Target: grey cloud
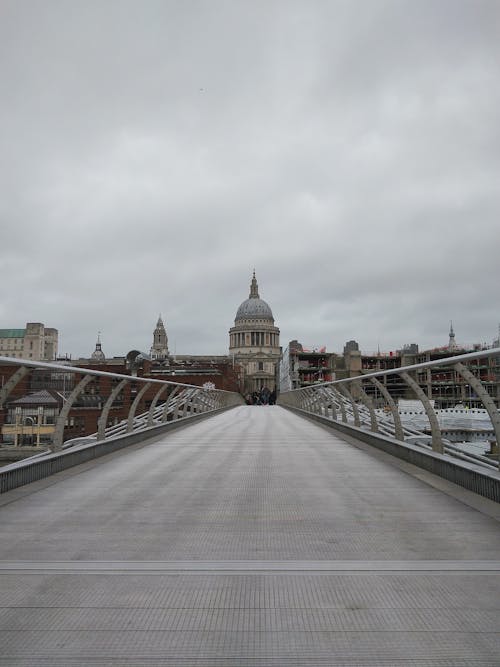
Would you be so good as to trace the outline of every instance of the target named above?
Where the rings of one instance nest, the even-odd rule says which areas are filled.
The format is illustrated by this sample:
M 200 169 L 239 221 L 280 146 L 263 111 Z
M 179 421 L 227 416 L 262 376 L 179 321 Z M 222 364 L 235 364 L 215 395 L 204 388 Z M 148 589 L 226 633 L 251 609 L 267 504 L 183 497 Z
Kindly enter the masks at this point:
M 499 319 L 498 212 L 500 95 L 497 84 L 500 53 L 498 34 L 500 11 L 496 2 L 374 1 L 360 6 L 351 2 L 106 2 L 4 2 L 0 11 L 0 70 L 5 102 L 0 109 L 0 271 L 0 327 L 18 326 L 37 319 L 60 329 L 63 351 L 88 355 L 100 329 L 107 355 L 148 348 L 159 311 L 179 353 L 224 353 L 237 305 L 246 297 L 252 269 L 256 267 L 262 296 L 272 306 L 284 345 L 292 337 L 340 351 L 346 339 L 357 338 L 366 349 L 395 348 L 407 342 L 435 345 L 445 342 L 450 319 L 456 321 L 457 338 L 469 343 L 494 337 Z

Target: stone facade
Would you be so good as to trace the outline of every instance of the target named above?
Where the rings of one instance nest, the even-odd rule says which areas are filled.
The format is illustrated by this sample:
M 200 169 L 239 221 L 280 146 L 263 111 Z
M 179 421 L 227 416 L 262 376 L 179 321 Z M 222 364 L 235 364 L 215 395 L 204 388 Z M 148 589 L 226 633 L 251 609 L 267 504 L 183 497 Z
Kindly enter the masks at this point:
M 52 361 L 57 358 L 58 344 L 58 333 L 57 329 L 46 327 L 41 323 L 27 323 L 25 329 L 0 329 L 0 356 L 19 358 L 34 361 Z
M 150 356 L 153 361 L 165 361 L 169 359 L 168 338 L 164 324 L 160 314 L 153 335 L 153 344 L 150 350 Z
M 249 297 L 239 307 L 236 314 L 234 325 L 229 331 L 229 353 L 241 370 L 241 390 L 246 394 L 267 387 L 272 391 L 277 385 L 278 370 L 281 350 L 279 338 L 280 332 L 275 325 L 272 311 L 268 304 L 259 297 L 257 280 L 254 273 L 251 283 Z
M 102 349 L 102 346 L 100 338 L 100 334 L 99 332 L 98 336 L 95 349 L 91 356 L 91 360 L 94 361 L 100 362 L 105 361 L 105 355 Z

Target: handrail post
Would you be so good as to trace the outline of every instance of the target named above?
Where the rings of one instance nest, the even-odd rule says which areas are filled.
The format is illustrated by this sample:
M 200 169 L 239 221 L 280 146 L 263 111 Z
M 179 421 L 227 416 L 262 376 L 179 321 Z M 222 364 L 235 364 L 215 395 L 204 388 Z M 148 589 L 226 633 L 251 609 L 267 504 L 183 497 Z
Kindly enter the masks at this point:
M 300 390 L 300 401 L 299 408 L 304 410 L 308 410 L 310 404 L 312 399 L 311 398 L 311 391 L 309 387 L 305 387 Z
M 500 415 L 499 411 L 496 407 L 494 402 L 477 377 L 466 367 L 460 362 L 459 362 L 454 365 L 455 370 L 466 380 L 480 398 L 489 416 L 492 423 L 496 438 L 497 445 L 500 446 Z M 499 469 L 500 467 L 500 455 L 499 457 Z
M 163 408 L 161 420 L 163 422 L 167 421 L 168 412 L 168 408 L 171 407 L 174 401 L 173 400 L 179 391 L 180 387 L 176 385 L 171 392 L 167 395 Z
M 444 449 L 440 428 L 436 414 L 433 409 L 429 399 L 425 393 L 414 379 L 405 371 L 399 373 L 407 385 L 411 388 L 422 403 L 430 423 L 432 440 L 432 450 L 443 455 Z
M 377 387 L 384 397 L 385 400 L 389 406 L 394 420 L 395 432 L 395 438 L 401 441 L 404 441 L 404 434 L 401 420 L 396 403 L 385 386 L 376 378 L 370 378 L 370 381 Z
M 345 405 L 345 397 L 336 387 L 334 388 L 333 388 L 337 396 L 339 403 L 341 414 L 342 421 L 343 423 L 347 423 L 347 415 Z
M 325 416 L 329 417 L 328 412 L 328 407 L 330 404 L 332 411 L 332 420 L 337 421 L 337 415 L 334 396 L 333 392 L 331 391 L 329 387 L 322 387 L 321 390 L 324 396 L 326 396 L 325 409 Z
M 93 379 L 93 375 L 86 374 L 75 387 L 64 404 L 58 416 L 54 432 L 53 441 L 50 447 L 51 451 L 57 451 L 61 449 L 63 443 L 65 422 L 68 417 L 71 408 L 74 402 L 81 394 L 88 383 Z
M 320 414 L 320 398 L 319 391 L 313 387 L 310 387 L 311 399 L 310 407 L 310 411 L 316 414 Z
M 188 411 L 191 406 L 192 401 L 194 396 L 196 392 L 196 389 L 191 389 L 193 390 L 188 390 L 184 404 L 183 409 L 183 417 L 184 419 L 187 415 Z
M 168 387 L 168 385 L 162 385 L 156 393 L 151 404 L 148 414 L 147 423 L 148 427 L 153 425 L 153 414 L 156 407 L 158 401 L 161 395 Z
M 28 366 L 20 366 L 7 381 L 4 386 L 0 390 L 0 409 L 12 391 L 23 378 L 28 374 L 29 370 Z
M 174 414 L 174 419 L 184 418 L 187 414 L 188 402 L 192 394 L 192 390 L 186 387 L 176 398 L 176 402 Z
M 370 427 L 372 432 L 378 432 L 378 423 L 374 408 L 372 399 L 368 395 L 364 389 L 362 385 L 362 377 L 358 380 L 354 380 L 354 382 L 359 382 L 359 386 L 356 387 L 359 392 L 361 400 L 368 409 L 370 414 L 370 420 L 371 424 Z
M 350 402 L 352 408 L 354 419 L 354 425 L 359 428 L 361 425 L 358 407 L 351 393 L 348 388 L 344 384 L 340 384 L 339 389 Z
M 100 416 L 98 420 L 98 429 L 97 440 L 104 440 L 106 436 L 105 432 L 108 415 L 114 401 L 129 380 L 123 378 L 114 388 L 108 398 L 103 408 Z
M 135 415 L 136 411 L 140 401 L 147 390 L 148 390 L 152 383 L 151 382 L 147 382 L 141 389 L 138 393 L 133 402 L 128 413 L 126 433 L 130 433 L 133 429 L 133 422 Z

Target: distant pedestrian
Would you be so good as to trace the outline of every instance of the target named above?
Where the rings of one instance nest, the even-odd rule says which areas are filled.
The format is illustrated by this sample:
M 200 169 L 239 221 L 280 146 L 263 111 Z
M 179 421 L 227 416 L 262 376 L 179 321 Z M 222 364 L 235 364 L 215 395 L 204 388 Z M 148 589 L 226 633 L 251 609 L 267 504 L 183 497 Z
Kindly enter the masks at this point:
M 261 390 L 260 395 L 260 400 L 262 405 L 268 405 L 271 392 L 270 391 L 268 387 L 264 386 Z

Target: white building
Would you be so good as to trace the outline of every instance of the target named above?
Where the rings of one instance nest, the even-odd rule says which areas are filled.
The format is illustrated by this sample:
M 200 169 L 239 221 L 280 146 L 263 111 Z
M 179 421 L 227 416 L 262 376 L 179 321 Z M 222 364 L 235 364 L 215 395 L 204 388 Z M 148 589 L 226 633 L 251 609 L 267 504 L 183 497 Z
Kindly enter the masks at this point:
M 56 359 L 58 350 L 58 329 L 45 327 L 43 323 L 27 323 L 25 329 L 0 329 L 0 356 L 26 359 L 36 361 L 52 361 Z

